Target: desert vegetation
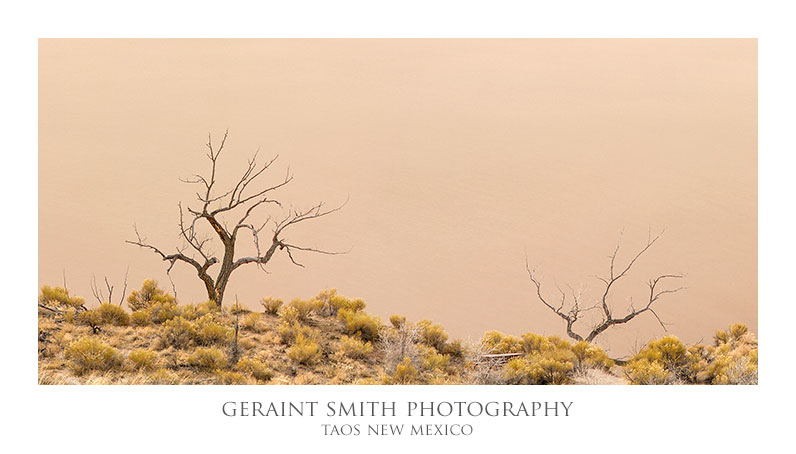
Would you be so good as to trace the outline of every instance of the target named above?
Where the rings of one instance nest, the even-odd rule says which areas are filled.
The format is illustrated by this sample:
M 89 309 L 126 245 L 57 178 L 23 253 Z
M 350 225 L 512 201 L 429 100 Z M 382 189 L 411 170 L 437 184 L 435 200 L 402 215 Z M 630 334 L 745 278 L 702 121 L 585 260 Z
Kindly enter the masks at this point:
M 397 314 L 385 321 L 366 312 L 366 301 L 342 296 L 333 289 L 325 290 L 307 300 L 295 299 L 287 303 L 269 296 L 250 306 L 263 308 L 254 312 L 237 303 L 221 306 L 212 300 L 196 304 L 181 304 L 153 280 L 146 281 L 120 304 L 105 302 L 91 308 L 64 287 L 42 286 L 38 300 L 39 384 L 753 384 L 757 383 L 757 340 L 745 325 L 737 324 L 715 334 L 712 345 L 686 345 L 672 335 L 651 341 L 626 361 L 616 361 L 597 345 L 586 340 L 568 341 L 562 338 L 528 333 L 517 336 L 490 331 L 474 343 L 451 338 L 443 326 L 428 320 L 411 321 Z

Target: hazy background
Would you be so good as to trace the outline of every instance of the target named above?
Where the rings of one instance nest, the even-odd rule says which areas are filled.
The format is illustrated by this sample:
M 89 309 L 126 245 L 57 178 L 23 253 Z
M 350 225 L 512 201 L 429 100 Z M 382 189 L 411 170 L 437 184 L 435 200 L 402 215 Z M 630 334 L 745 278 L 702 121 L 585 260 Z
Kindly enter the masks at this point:
M 564 335 L 563 322 L 537 301 L 525 270 L 525 250 L 551 299 L 556 295 L 555 285 L 589 286 L 588 302 L 598 297 L 600 282 L 591 275 L 607 273 L 608 257 L 623 231 L 620 265 L 645 244 L 649 229 L 667 231 L 613 294 L 613 309 L 620 315 L 632 296 L 637 308 L 645 300 L 648 278 L 665 273 L 686 273 L 686 290 L 659 301 L 656 311 L 685 342 L 709 341 L 714 331 L 738 320 L 757 332 L 757 42 L 753 40 L 41 40 L 39 53 L 39 284 L 61 285 L 64 269 L 70 291 L 93 302 L 89 286 L 92 274 L 108 277 L 120 291 L 128 264 L 131 289 L 150 276 L 169 289 L 165 263 L 152 253 L 123 242 L 134 237 L 133 222 L 148 240 L 166 250 L 178 245 L 177 200 L 191 201 L 195 190 L 177 179 L 210 169 L 204 154 L 208 131 L 218 138 L 229 128 L 228 147 L 219 162 L 222 182 L 233 182 L 258 146 L 262 157 L 281 155 L 268 182 L 281 178 L 288 164 L 296 179 L 278 195 L 301 209 L 323 200 L 333 205 L 351 199 L 343 211 L 286 234 L 291 242 L 351 253 L 341 256 L 300 255 L 307 268 L 293 267 L 285 255 L 277 255 L 268 266 L 268 276 L 253 266 L 234 273 L 224 302 L 238 298 L 254 309 L 260 297 L 307 298 L 328 287 L 367 301 L 369 312 L 385 317 L 397 312 L 415 320 L 427 317 L 443 324 L 452 335 L 475 340 L 487 329 Z M 597 341 L 619 356 L 664 332 L 649 313 L 623 327 L 605 332 Z M 207 299 L 192 267 L 176 265 L 173 274 L 181 302 Z

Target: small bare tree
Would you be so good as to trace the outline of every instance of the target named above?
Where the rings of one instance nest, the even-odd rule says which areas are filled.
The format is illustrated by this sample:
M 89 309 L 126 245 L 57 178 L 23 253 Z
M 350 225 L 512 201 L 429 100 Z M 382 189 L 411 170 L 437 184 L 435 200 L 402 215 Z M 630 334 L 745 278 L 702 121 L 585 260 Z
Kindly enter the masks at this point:
M 112 303 L 114 286 L 109 283 L 107 276 L 104 277 L 104 281 L 108 294 L 107 299 L 103 290 L 97 283 L 95 275 L 92 275 L 91 288 L 92 293 L 100 305 L 106 302 Z M 122 294 L 119 300 L 119 307 L 123 304 L 126 294 L 128 282 L 129 266 L 128 267 L 125 276 L 123 285 Z
M 612 326 L 628 323 L 637 316 L 647 312 L 651 313 L 666 332 L 666 325 L 654 310 L 653 306 L 663 295 L 678 292 L 685 287 L 661 289 L 662 283 L 667 280 L 684 278 L 683 274 L 662 274 L 648 281 L 649 293 L 643 306 L 639 308 L 634 307 L 631 297 L 629 307 L 624 316 L 618 316 L 614 313 L 610 303 L 611 292 L 617 282 L 628 274 L 631 269 L 641 256 L 650 249 L 663 233 L 656 236 L 649 235 L 646 245 L 633 257 L 625 267 L 617 267 L 616 260 L 620 247 L 621 235 L 610 258 L 609 272 L 607 277 L 595 276 L 604 286 L 600 297 L 593 305 L 583 308 L 580 303 L 584 293 L 583 289 L 577 291 L 570 287 L 569 295 L 556 285 L 560 298 L 555 306 L 543 295 L 541 283 L 530 266 L 526 255 L 526 268 L 531 281 L 535 287 L 537 297 L 542 304 L 566 322 L 566 331 L 569 337 L 579 341 L 584 340 L 590 343 L 599 335 Z M 600 313 L 600 319 L 585 336 L 575 332 L 573 326 L 586 312 L 597 309 Z
M 277 159 L 278 155 L 261 165 L 257 163 L 257 152 L 248 162 L 247 168 L 231 189 L 224 191 L 217 188 L 217 163 L 226 143 L 228 135 L 228 130 L 216 147 L 208 134 L 207 155 L 211 165 L 209 175 L 194 174 L 191 178 L 180 180 L 185 183 L 199 186 L 196 196 L 200 205 L 194 208 L 178 203 L 179 213 L 179 232 L 184 244 L 174 252 L 168 253 L 146 241 L 135 227 L 136 239 L 127 243 L 151 250 L 169 263 L 167 274 L 177 262 L 183 262 L 194 268 L 205 287 L 209 299 L 221 306 L 226 288 L 233 272 L 243 265 L 255 264 L 263 270 L 276 252 L 284 250 L 293 264 L 303 267 L 294 256 L 294 251 L 302 251 L 333 255 L 341 253 L 300 246 L 286 241 L 283 236 L 287 229 L 302 222 L 323 217 L 341 209 L 345 204 L 329 209 L 321 202 L 305 210 L 288 209 L 286 215 L 279 217 L 267 216 L 263 222 L 255 224 L 250 218 L 259 208 L 269 205 L 283 207 L 282 203 L 271 196 L 274 191 L 290 183 L 293 177 L 288 169 L 283 179 L 274 184 L 258 186 L 258 178 L 268 170 Z M 256 255 L 236 258 L 236 247 L 239 236 L 244 230 L 251 233 Z M 200 225 L 208 226 L 223 246 L 223 254 L 220 259 L 208 249 L 213 235 L 199 236 Z M 260 234 L 268 225 L 272 226 L 270 243 L 266 249 L 261 249 Z M 220 270 L 211 274 L 211 267 L 220 263 Z M 229 228 L 224 217 L 231 218 L 233 222 Z

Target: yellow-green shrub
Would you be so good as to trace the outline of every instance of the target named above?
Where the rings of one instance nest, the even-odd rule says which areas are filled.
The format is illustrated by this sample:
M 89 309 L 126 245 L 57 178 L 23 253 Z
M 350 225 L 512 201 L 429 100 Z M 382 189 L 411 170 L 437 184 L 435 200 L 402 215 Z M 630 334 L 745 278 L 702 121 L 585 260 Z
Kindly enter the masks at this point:
M 203 345 L 226 344 L 232 341 L 234 336 L 234 329 L 215 322 L 211 315 L 205 315 L 196 321 L 195 339 L 198 344 Z
M 130 308 L 134 311 L 149 308 L 155 303 L 174 303 L 175 301 L 173 296 L 166 293 L 161 289 L 158 286 L 157 282 L 151 279 L 148 279 L 144 281 L 140 290 L 133 290 L 126 300 Z
M 176 303 L 172 301 L 173 302 L 153 302 L 147 309 L 151 317 L 152 323 L 161 324 L 178 316 L 180 311 Z
M 155 368 L 158 356 L 156 352 L 148 349 L 135 349 L 129 353 L 128 357 L 133 364 L 135 369 L 143 369 L 150 370 Z
M 262 362 L 252 358 L 244 358 L 239 360 L 235 367 L 235 370 L 248 374 L 252 376 L 259 381 L 266 382 L 272 379 L 274 373 Z
M 122 308 L 120 306 L 109 303 L 103 303 L 95 309 L 92 310 L 96 312 L 102 324 L 111 324 L 117 326 L 127 326 L 130 322 L 130 315 Z
M 341 309 L 338 313 L 338 318 L 343 321 L 346 332 L 351 335 L 359 335 L 362 340 L 367 341 L 374 341 L 378 339 L 381 322 L 378 318 L 369 315 L 363 312 L 354 311 L 350 309 Z
M 579 341 L 570 347 L 575 357 L 575 369 L 582 372 L 588 369 L 601 369 L 607 371 L 611 369 L 614 365 L 614 361 L 610 359 L 604 350 L 597 346 L 584 341 Z
M 217 306 L 215 302 L 209 300 L 203 303 L 197 304 L 188 304 L 177 306 L 177 314 L 188 320 L 195 320 L 209 314 L 216 312 Z
M 296 337 L 294 345 L 287 349 L 286 354 L 289 359 L 299 364 L 312 364 L 319 356 L 320 347 L 316 342 L 301 334 Z
M 133 312 L 130 316 L 130 320 L 132 325 L 137 326 L 149 326 L 152 322 L 152 313 L 148 310 L 139 310 Z
M 446 343 L 440 353 L 447 355 L 451 357 L 451 359 L 456 359 L 458 360 L 464 358 L 466 352 L 466 348 L 463 344 L 461 339 L 456 339 L 452 341 L 447 343 Z
M 399 385 L 412 384 L 417 382 L 419 375 L 418 371 L 413 365 L 411 361 L 407 356 L 401 363 L 397 364 L 395 369 L 392 374 L 385 379 L 385 384 L 394 384 Z
M 517 384 L 564 384 L 569 382 L 570 376 L 574 369 L 575 355 L 571 350 L 562 348 L 554 348 L 541 351 L 536 351 L 523 357 L 511 359 L 504 368 L 504 375 L 508 383 Z
M 289 303 L 289 307 L 295 309 L 298 320 L 302 322 L 307 322 L 309 319 L 311 314 L 317 309 L 318 305 L 316 302 L 299 299 L 298 298 L 293 300 Z
M 91 370 L 108 370 L 116 368 L 120 366 L 122 362 L 122 357 L 117 350 L 103 343 L 94 337 L 84 337 L 69 344 L 64 351 L 64 355 L 70 367 L 78 376 Z
M 373 352 L 373 347 L 372 343 L 363 341 L 356 337 L 342 336 L 338 345 L 338 351 L 345 356 L 354 359 L 364 359 Z
M 317 339 L 319 335 L 317 330 L 301 324 L 297 322 L 289 323 L 284 322 L 277 328 L 277 333 L 280 337 L 281 343 L 287 345 L 293 344 L 298 336 L 303 336 L 310 339 Z
M 259 325 L 261 314 L 257 312 L 253 312 L 246 315 L 243 319 L 241 326 L 243 329 L 254 332 L 259 332 Z
M 263 305 L 265 313 L 276 316 L 278 313 L 280 308 L 283 304 L 283 300 L 276 298 L 268 297 L 261 300 L 261 304 Z
M 225 385 L 239 385 L 246 384 L 247 381 L 246 376 L 238 372 L 226 370 L 216 370 L 216 377 L 219 383 Z
M 163 325 L 163 329 L 162 338 L 166 345 L 172 346 L 176 348 L 185 348 L 191 345 L 196 337 L 196 324 L 181 317 L 177 317 L 167 321 Z
M 78 308 L 84 306 L 85 300 L 81 297 L 71 297 L 67 289 L 60 287 L 52 287 L 44 285 L 41 289 L 38 301 L 40 303 L 49 306 Z
M 676 378 L 675 374 L 665 368 L 662 363 L 645 359 L 634 360 L 625 365 L 625 373 L 631 384 L 642 385 L 660 385 L 675 383 Z
M 227 360 L 225 355 L 220 349 L 209 347 L 198 347 L 188 358 L 188 364 L 194 367 L 205 370 L 216 370 L 225 368 L 227 364 Z
M 433 371 L 434 370 L 444 370 L 450 363 L 450 356 L 441 354 L 434 347 L 429 346 L 420 349 L 421 361 L 421 367 L 425 370 Z
M 446 333 L 441 325 L 435 324 L 428 320 L 422 320 L 417 323 L 417 325 L 420 331 L 419 332 L 421 342 L 429 346 L 434 347 L 438 351 L 442 351 L 448 338 L 448 334 Z
M 489 353 L 494 354 L 521 353 L 523 350 L 520 339 L 514 336 L 504 334 L 497 331 L 487 331 L 484 335 L 481 341 L 482 348 Z
M 658 368 L 650 366 L 642 362 L 635 368 L 634 363 L 641 361 L 645 361 L 651 364 L 658 364 L 666 371 L 671 373 L 672 377 L 667 378 L 667 382 L 672 382 L 677 379 L 685 380 L 691 375 L 693 358 L 689 357 L 687 348 L 676 336 L 666 336 L 666 337 L 652 341 L 628 362 L 625 369 L 629 366 L 633 376 L 638 376 L 645 379 L 649 376 L 653 379 L 661 379 L 661 374 L 656 375 Z
M 402 329 L 406 324 L 406 316 L 392 315 L 389 319 L 390 322 L 393 327 L 394 328 L 398 330 Z

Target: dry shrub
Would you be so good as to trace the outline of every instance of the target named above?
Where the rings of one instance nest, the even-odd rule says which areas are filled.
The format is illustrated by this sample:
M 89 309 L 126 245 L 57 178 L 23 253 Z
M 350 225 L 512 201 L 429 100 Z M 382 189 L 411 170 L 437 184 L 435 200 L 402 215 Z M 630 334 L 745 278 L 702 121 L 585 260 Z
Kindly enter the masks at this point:
M 301 324 L 297 322 L 291 323 L 281 323 L 277 330 L 281 343 L 287 345 L 293 344 L 299 336 L 303 336 L 309 339 L 317 339 L 320 335 L 317 330 Z
M 219 384 L 228 385 L 242 385 L 247 383 L 247 377 L 241 373 L 233 371 L 225 370 L 216 370 L 216 378 Z
M 167 321 L 163 325 L 162 338 L 165 344 L 177 348 L 183 349 L 193 345 L 194 340 L 196 337 L 196 325 L 192 322 L 187 320 L 182 317 L 178 317 Z
M 150 378 L 153 384 L 164 385 L 176 385 L 180 384 L 180 377 L 176 374 L 170 370 L 161 368 L 157 370 L 150 374 Z
M 135 349 L 129 353 L 128 358 L 133 363 L 134 369 L 141 370 L 151 370 L 155 368 L 158 356 L 156 352 L 148 349 Z
M 664 368 L 662 363 L 643 358 L 641 359 L 629 362 L 624 368 L 625 374 L 632 384 L 641 385 L 661 385 L 672 384 L 676 382 L 676 377 L 674 373 Z
M 260 332 L 260 320 L 261 314 L 257 312 L 253 312 L 246 315 L 243 320 L 241 327 L 246 330 L 254 332 Z
M 384 379 L 384 384 L 397 385 L 404 385 L 417 383 L 419 374 L 416 368 L 414 367 L 410 358 L 406 357 L 401 363 L 397 364 L 393 372 Z
M 70 307 L 77 308 L 84 306 L 85 300 L 81 297 L 71 297 L 67 289 L 60 287 L 52 287 L 45 285 L 41 289 L 40 294 L 38 298 L 38 302 L 49 307 L 55 306 L 57 308 L 61 308 L 65 309 Z
M 439 353 L 443 350 L 447 341 L 448 336 L 443 327 L 428 320 L 422 320 L 416 323 L 420 330 L 420 338 L 421 342 L 429 346 L 434 347 Z
M 363 299 L 350 299 L 338 294 L 337 293 L 336 289 L 328 289 L 320 292 L 313 300 L 318 311 L 324 315 L 329 316 L 336 316 L 341 309 L 346 309 L 355 312 L 362 311 L 366 305 Z
M 443 371 L 450 365 L 450 356 L 441 354 L 433 347 L 426 346 L 421 348 L 420 356 L 421 360 L 420 362 L 423 369 L 427 371 Z
M 80 375 L 92 370 L 106 371 L 119 367 L 122 363 L 123 358 L 117 350 L 103 343 L 94 337 L 85 337 L 71 343 L 66 347 L 64 355 L 68 362 L 70 368 L 75 374 Z
M 164 292 L 163 290 L 158 287 L 157 281 L 150 279 L 144 281 L 140 290 L 133 290 L 127 299 L 128 306 L 134 311 L 148 308 L 157 303 L 163 303 L 172 304 L 176 301 L 173 296 Z
M 227 366 L 227 359 L 224 353 L 220 349 L 209 347 L 198 347 L 188 358 L 188 364 L 199 369 L 206 370 L 213 370 L 222 369 Z
M 519 353 L 523 352 L 523 348 L 520 339 L 514 336 L 504 334 L 497 331 L 487 331 L 484 335 L 481 341 L 481 347 L 486 353 L 493 354 Z
M 273 372 L 268 368 L 266 364 L 258 360 L 251 358 L 244 358 L 239 360 L 235 367 L 235 370 L 249 375 L 262 382 L 269 382 L 273 377 Z
M 132 325 L 141 327 L 145 326 L 149 326 L 152 322 L 152 316 L 150 311 L 145 309 L 132 312 L 130 319 Z
M 96 312 L 97 316 L 102 324 L 109 324 L 117 326 L 127 326 L 130 322 L 130 315 L 120 306 L 109 303 L 103 303 L 91 312 Z
M 373 352 L 373 347 L 372 343 L 363 341 L 357 337 L 343 336 L 338 345 L 338 351 L 345 356 L 354 359 L 364 359 Z
M 358 335 L 362 340 L 371 342 L 377 340 L 379 336 L 379 330 L 381 326 L 381 322 L 379 318 L 371 316 L 363 312 L 354 311 L 350 309 L 341 309 L 338 314 L 338 318 L 343 321 L 346 332 L 350 335 Z
M 565 384 L 569 382 L 574 368 L 575 355 L 571 350 L 562 348 L 555 348 L 542 351 L 536 351 L 523 357 L 511 359 L 504 368 L 504 375 L 508 383 L 513 384 Z
M 318 304 L 313 301 L 309 301 L 296 298 L 292 300 L 287 307 L 295 311 L 295 318 L 300 322 L 304 323 L 308 322 L 312 313 L 318 308 Z
M 610 359 L 604 350 L 597 346 L 584 341 L 578 341 L 571 348 L 575 356 L 575 369 L 579 372 L 583 372 L 588 369 L 600 369 L 606 371 L 610 370 L 614 365 L 614 361 Z
M 264 308 L 264 313 L 275 316 L 278 315 L 279 310 L 283 303 L 281 299 L 270 297 L 261 299 L 261 303 Z
M 320 347 L 315 341 L 301 334 L 296 337 L 294 345 L 287 349 L 286 354 L 289 359 L 296 363 L 305 365 L 312 364 L 320 355 Z
M 234 329 L 215 322 L 211 315 L 206 315 L 198 319 L 196 323 L 195 339 L 198 344 L 203 345 L 226 344 L 230 343 L 233 339 L 234 335 Z
M 212 313 L 217 312 L 217 304 L 211 300 L 209 300 L 202 303 L 196 304 L 187 304 L 178 307 L 178 315 L 188 320 L 195 320 Z
M 648 344 L 625 365 L 625 373 L 632 384 L 671 384 L 686 380 L 692 375 L 692 358 L 688 353 L 688 349 L 676 336 L 667 336 L 660 339 L 652 341 Z

